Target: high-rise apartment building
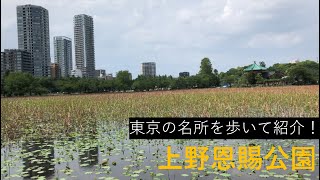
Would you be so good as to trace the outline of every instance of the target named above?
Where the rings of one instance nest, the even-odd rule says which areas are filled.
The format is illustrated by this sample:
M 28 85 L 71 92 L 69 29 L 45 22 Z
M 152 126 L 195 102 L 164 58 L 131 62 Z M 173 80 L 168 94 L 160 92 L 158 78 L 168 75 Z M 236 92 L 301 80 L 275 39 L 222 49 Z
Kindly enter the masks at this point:
M 58 64 L 59 64 L 60 69 L 61 73 L 61 77 L 67 77 L 71 76 L 72 66 L 72 42 L 70 38 L 62 36 L 58 36 L 54 37 L 54 62 Z
M 21 5 L 16 7 L 17 13 L 17 19 L 18 41 L 18 48 L 21 49 L 26 50 L 31 53 L 31 58 L 33 62 L 33 75 L 38 77 L 45 76 L 50 76 L 50 50 L 49 27 L 49 17 L 48 10 L 40 6 L 32 5 L 28 4 L 26 5 Z
M 78 15 L 74 16 L 74 36 L 75 52 L 75 56 L 76 68 L 81 70 L 84 77 L 95 77 L 95 61 L 94 40 L 94 31 L 93 18 L 90 16 L 83 14 Z
M 3 79 L 6 72 L 6 71 L 15 72 L 26 72 L 32 74 L 33 72 L 33 64 L 31 58 L 31 54 L 28 52 L 24 50 L 16 49 L 5 49 L 4 52 L 1 52 L 1 79 Z
M 156 63 L 154 62 L 144 62 L 146 63 L 142 63 L 141 70 L 142 68 L 142 75 L 146 76 L 150 76 L 155 77 L 156 75 Z

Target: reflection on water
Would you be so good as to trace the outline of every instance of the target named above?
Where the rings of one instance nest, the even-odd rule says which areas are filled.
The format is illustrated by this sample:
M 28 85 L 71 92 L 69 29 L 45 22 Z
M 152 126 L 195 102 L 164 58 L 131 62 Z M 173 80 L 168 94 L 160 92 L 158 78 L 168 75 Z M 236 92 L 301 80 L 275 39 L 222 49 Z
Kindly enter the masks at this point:
M 262 175 L 269 179 L 273 179 L 277 176 L 284 179 L 289 178 L 302 177 L 306 179 L 319 179 L 319 140 L 129 140 L 127 134 L 127 129 L 115 128 L 113 126 L 113 130 L 101 130 L 96 134 L 82 135 L 71 137 L 60 137 L 54 140 L 43 140 L 43 139 L 7 145 L 1 148 L 1 179 L 9 178 L 20 179 L 24 178 L 28 179 L 37 177 L 75 179 L 99 179 L 99 177 L 115 177 L 119 179 L 130 179 L 135 178 L 148 179 L 152 179 L 156 178 L 181 180 L 187 178 L 181 175 L 188 175 L 187 179 L 212 179 L 217 177 L 221 179 L 231 178 L 232 179 L 257 179 Z M 290 152 L 292 146 L 316 146 L 316 168 L 314 172 L 302 171 L 295 172 L 291 171 L 291 160 L 283 160 L 289 169 L 285 171 L 281 170 L 266 171 L 265 166 L 259 171 L 253 172 L 250 170 L 240 171 L 236 169 L 231 169 L 226 172 L 216 171 L 211 168 L 213 161 L 213 147 L 218 146 L 232 146 L 235 152 L 239 146 L 253 144 L 261 146 L 261 155 L 265 155 L 272 145 L 281 145 L 285 152 Z M 195 169 L 185 169 L 177 171 L 158 170 L 158 165 L 166 165 L 167 152 L 166 152 L 168 144 L 172 146 L 172 152 L 180 154 L 180 158 L 172 163 L 183 166 L 185 158 L 184 150 L 186 146 L 209 146 L 208 154 L 210 158 L 206 164 L 206 169 L 202 171 Z M 234 153 L 234 160 L 238 158 L 237 153 Z M 262 163 L 270 163 L 268 160 Z
M 24 158 L 23 159 L 23 163 L 24 167 L 23 170 L 24 174 L 24 178 L 29 178 L 39 176 L 43 176 L 48 177 L 53 175 L 55 171 L 53 162 L 54 156 L 54 148 L 53 144 L 54 144 L 52 140 L 46 140 L 46 141 L 42 139 L 43 140 L 33 141 L 29 141 L 22 144 L 22 151 L 27 152 L 28 152 Z
M 81 145 L 79 149 L 80 150 L 79 154 L 79 158 L 80 167 L 83 168 L 88 168 L 98 164 L 98 146 L 96 142 L 97 142 L 97 137 L 93 135 L 91 135 L 82 139 L 81 140 Z M 85 165 L 87 166 L 82 166 Z

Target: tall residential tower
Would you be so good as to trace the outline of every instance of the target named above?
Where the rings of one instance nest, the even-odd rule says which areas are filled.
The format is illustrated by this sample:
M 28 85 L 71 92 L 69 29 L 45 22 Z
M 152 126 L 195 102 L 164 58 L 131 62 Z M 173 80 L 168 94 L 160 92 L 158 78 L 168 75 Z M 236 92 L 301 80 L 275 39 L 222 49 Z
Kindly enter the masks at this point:
M 75 52 L 75 56 L 76 68 L 82 71 L 82 75 L 85 77 L 95 77 L 95 61 L 94 40 L 94 31 L 93 18 L 90 16 L 83 14 L 78 15 L 74 16 L 74 36 Z
M 156 75 L 156 63 L 154 62 L 144 62 L 146 63 L 142 63 L 141 69 L 143 77 L 144 76 L 150 76 L 155 77 Z
M 62 36 L 57 36 L 55 37 L 54 38 L 54 62 L 58 64 L 61 72 L 60 72 L 61 77 L 67 77 L 71 76 L 72 66 L 72 42 L 70 38 Z
M 49 17 L 48 10 L 40 6 L 32 5 L 28 4 L 24 5 L 17 6 L 17 18 L 18 40 L 18 48 L 27 51 L 31 53 L 31 57 L 33 64 L 33 74 L 38 77 L 45 76 L 50 76 L 50 50 L 49 27 Z

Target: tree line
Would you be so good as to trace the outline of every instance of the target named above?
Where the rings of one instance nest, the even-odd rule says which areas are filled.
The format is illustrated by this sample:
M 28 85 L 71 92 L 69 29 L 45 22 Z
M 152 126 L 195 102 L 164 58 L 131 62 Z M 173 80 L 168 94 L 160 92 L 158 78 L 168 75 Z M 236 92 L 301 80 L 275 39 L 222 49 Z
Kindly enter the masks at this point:
M 246 66 L 242 67 L 232 68 L 225 72 L 219 72 L 215 69 L 213 69 L 209 58 L 202 59 L 199 72 L 195 75 L 187 77 L 181 77 L 175 78 L 171 76 L 161 76 L 151 77 L 139 75 L 136 79 L 132 80 L 130 71 L 119 71 L 114 79 L 110 80 L 107 80 L 95 78 L 84 78 L 72 77 L 57 79 L 52 79 L 48 77 L 34 77 L 30 74 L 21 72 L 7 72 L 4 78 L 1 82 L 1 94 L 5 96 L 14 96 L 37 95 L 56 93 L 87 93 L 110 92 L 121 91 L 119 92 L 132 91 L 166 90 L 179 89 L 202 88 L 218 87 L 222 85 L 239 87 L 244 86 L 253 86 L 257 84 L 272 80 L 284 80 L 291 84 L 318 84 L 319 78 L 319 63 L 309 60 L 297 63 L 279 64 L 274 64 L 268 68 L 268 72 L 273 72 L 267 76 L 262 73 L 243 73 Z M 262 66 L 266 66 L 263 61 L 259 63 Z
M 282 81 L 290 85 L 296 85 L 319 84 L 319 63 L 314 61 L 309 60 L 305 60 L 305 61 L 293 63 L 277 63 L 267 68 L 267 71 L 263 73 L 254 73 L 252 72 L 244 73 L 244 69 L 249 66 L 238 67 L 229 69 L 227 72 L 221 72 L 219 75 L 222 84 L 234 85 L 239 87 L 244 86 L 249 86 L 258 84 L 262 84 L 266 82 L 275 81 Z M 262 60 L 259 64 L 263 67 L 266 67 L 266 63 Z

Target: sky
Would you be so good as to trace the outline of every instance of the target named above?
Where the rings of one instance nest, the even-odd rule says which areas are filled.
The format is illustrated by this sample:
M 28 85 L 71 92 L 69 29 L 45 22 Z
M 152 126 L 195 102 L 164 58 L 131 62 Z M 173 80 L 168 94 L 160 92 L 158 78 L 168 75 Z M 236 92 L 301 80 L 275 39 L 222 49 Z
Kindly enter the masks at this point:
M 233 67 L 248 65 L 254 62 L 264 61 L 269 66 L 275 63 L 285 63 L 295 60 L 311 59 L 317 61 L 319 57 L 319 0 L 313 0 L 170 0 L 53 0 L 1 0 L 1 50 L 5 49 L 18 48 L 17 33 L 16 6 L 27 4 L 39 5 L 49 10 L 49 18 L 51 61 L 54 62 L 53 41 L 53 36 L 66 36 L 74 39 L 73 28 L 73 16 L 79 14 L 87 14 L 93 17 L 94 23 L 95 53 L 96 69 L 103 69 L 114 75 L 121 70 L 129 70 L 135 78 L 141 71 L 141 62 L 156 62 L 157 75 L 170 75 L 177 77 L 179 72 L 188 71 L 192 76 L 199 71 L 201 59 L 208 57 L 211 61 L 214 69 L 224 72 Z M 73 43 L 73 65 L 74 63 L 74 47 Z

